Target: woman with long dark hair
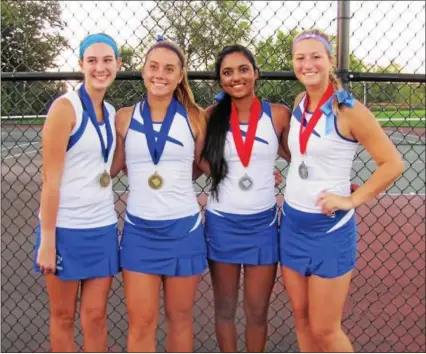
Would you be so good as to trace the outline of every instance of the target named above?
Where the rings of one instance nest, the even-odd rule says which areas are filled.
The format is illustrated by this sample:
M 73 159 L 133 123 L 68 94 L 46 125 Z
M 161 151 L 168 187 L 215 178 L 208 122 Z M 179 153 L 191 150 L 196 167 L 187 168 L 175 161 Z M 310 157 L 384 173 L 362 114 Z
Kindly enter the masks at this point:
M 204 148 L 201 155 L 200 168 L 210 175 L 212 184 L 206 212 L 205 233 L 208 249 L 208 257 L 214 293 L 216 334 L 221 351 L 237 352 L 237 340 L 235 324 L 235 315 L 238 298 L 241 266 L 244 270 L 244 310 L 246 318 L 246 349 L 251 352 L 260 352 L 264 350 L 267 334 L 267 317 L 271 292 L 275 282 L 278 257 L 278 212 L 276 202 L 274 172 L 275 163 L 281 140 L 285 144 L 290 115 L 287 106 L 279 104 L 271 104 L 258 98 L 255 94 L 255 84 L 260 74 L 252 54 L 246 47 L 237 44 L 226 47 L 218 54 L 215 68 L 223 93 L 217 103 L 207 109 L 207 128 Z

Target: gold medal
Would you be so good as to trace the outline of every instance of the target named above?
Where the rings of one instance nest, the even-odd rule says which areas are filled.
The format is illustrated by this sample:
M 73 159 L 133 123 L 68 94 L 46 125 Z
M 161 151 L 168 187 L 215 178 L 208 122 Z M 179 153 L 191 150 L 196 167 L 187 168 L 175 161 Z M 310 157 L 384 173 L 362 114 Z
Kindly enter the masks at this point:
M 149 177 L 148 182 L 149 187 L 156 190 L 161 188 L 163 184 L 163 179 L 156 171 L 154 174 Z
M 109 186 L 111 179 L 111 177 L 109 173 L 106 170 L 101 174 L 100 179 L 100 183 L 101 187 L 105 187 L 104 188 Z

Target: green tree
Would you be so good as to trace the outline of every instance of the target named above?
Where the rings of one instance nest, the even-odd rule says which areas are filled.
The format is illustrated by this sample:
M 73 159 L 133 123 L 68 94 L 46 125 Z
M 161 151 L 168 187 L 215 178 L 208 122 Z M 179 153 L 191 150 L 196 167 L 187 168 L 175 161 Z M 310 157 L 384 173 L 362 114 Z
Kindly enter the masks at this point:
M 156 9 L 153 13 L 153 17 L 157 24 L 154 28 L 157 34 L 163 34 L 168 38 L 179 44 L 184 50 L 188 59 L 189 68 L 192 70 L 202 70 L 211 69 L 217 53 L 226 45 L 236 43 L 246 44 L 250 38 L 251 24 L 250 2 L 246 1 L 190 1 L 162 1 L 157 3 Z
M 257 65 L 261 68 L 262 71 L 288 71 L 292 70 L 291 46 L 294 38 L 298 33 L 296 30 L 292 30 L 287 33 L 279 29 L 274 35 L 270 36 L 264 41 L 261 40 L 255 43 L 255 53 Z
M 256 42 L 254 46 L 254 50 L 258 66 L 260 67 L 261 71 L 293 71 L 292 65 L 291 50 L 292 42 L 299 32 L 294 29 L 287 32 L 279 30 L 274 34 L 263 40 Z M 259 81 L 258 90 L 259 95 L 273 102 L 282 102 L 291 105 L 297 94 L 303 90 L 303 86 L 299 82 L 295 81 L 266 80 L 264 81 Z M 385 102 L 402 100 L 402 95 L 400 94 L 396 85 L 387 83 L 371 83 L 366 86 L 361 83 L 350 83 L 350 89 L 354 96 L 362 102 L 367 91 L 366 101 L 371 103 L 378 102 Z M 398 64 L 394 63 L 385 67 L 370 65 L 364 62 L 352 52 L 349 57 L 349 71 L 356 72 L 400 72 L 400 68 Z M 336 41 L 334 37 L 330 36 L 332 42 Z
M 139 101 L 141 96 L 146 92 L 142 79 L 138 80 L 115 80 L 108 90 L 106 99 L 116 107 L 129 106 Z M 121 71 L 140 71 L 141 67 L 140 63 L 138 59 L 139 57 L 136 53 L 135 49 L 127 45 L 122 45 L 119 50 L 122 62 Z
M 399 92 L 397 83 L 389 83 L 376 83 L 370 86 L 369 94 L 370 98 L 370 102 L 379 103 L 386 103 L 397 104 L 402 102 L 403 100 Z M 378 65 L 374 65 L 370 70 L 370 72 L 381 73 L 397 73 L 401 72 L 401 68 L 399 64 L 395 63 L 391 63 L 390 65 L 384 66 Z
M 67 40 L 57 32 L 65 27 L 61 17 L 59 1 L 43 1 L 3 0 L 1 4 L 1 68 L 3 72 L 24 72 L 45 71 L 56 67 L 55 59 L 60 52 L 68 47 Z M 39 82 L 35 83 L 25 82 L 2 82 L 2 115 L 15 114 L 36 114 L 45 113 L 47 105 L 67 88 L 64 82 Z
M 189 70 L 212 70 L 216 56 L 226 45 L 236 43 L 247 44 L 250 37 L 251 18 L 249 1 L 187 1 L 164 1 L 158 2 L 156 7 L 152 13 L 153 24 L 149 30 L 149 36 L 145 37 L 138 49 L 133 51 L 132 63 L 138 63 L 140 70 L 141 60 L 146 53 L 146 48 L 154 43 L 156 35 L 162 35 L 178 44 L 184 51 L 188 61 Z M 197 103 L 204 107 L 214 102 L 214 92 L 219 90 L 218 84 L 210 80 L 200 80 L 195 82 L 191 80 L 190 85 L 192 89 Z M 145 26 L 149 28 L 147 20 Z M 142 89 L 142 94 L 146 91 Z
M 357 82 L 350 82 L 349 85 L 350 90 L 354 97 L 361 102 L 367 102 L 368 98 L 368 84 L 366 87 L 365 83 Z M 349 56 L 349 72 L 363 72 L 368 71 L 370 66 L 366 64 L 360 59 L 352 52 L 351 52 Z
M 294 37 L 299 33 L 294 29 L 286 33 L 280 29 L 274 34 L 265 39 L 254 43 L 254 54 L 256 59 L 256 63 L 262 72 L 285 71 L 292 71 L 292 66 L 291 47 Z M 297 94 L 303 90 L 303 86 L 298 81 L 274 80 L 258 80 L 257 94 L 261 97 L 270 101 L 283 103 L 291 107 Z

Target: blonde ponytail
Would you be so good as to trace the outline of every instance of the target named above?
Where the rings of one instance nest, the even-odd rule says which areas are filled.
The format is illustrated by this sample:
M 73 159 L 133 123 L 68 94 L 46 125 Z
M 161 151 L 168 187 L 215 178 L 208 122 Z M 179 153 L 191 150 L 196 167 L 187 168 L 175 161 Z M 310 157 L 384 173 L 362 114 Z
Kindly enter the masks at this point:
M 183 69 L 183 79 L 178 85 L 175 91 L 175 96 L 178 101 L 183 105 L 187 112 L 190 123 L 194 130 L 196 135 L 202 131 L 205 123 L 204 115 L 204 110 L 197 105 L 192 91 L 189 85 L 189 83 L 186 68 L 186 64 Z
M 329 75 L 329 79 L 332 86 L 335 91 L 344 89 L 343 88 L 343 86 L 340 80 L 341 79 L 338 79 L 334 72 L 330 71 Z M 340 112 L 338 101 L 334 97 L 333 104 L 333 111 L 336 116 L 337 117 Z

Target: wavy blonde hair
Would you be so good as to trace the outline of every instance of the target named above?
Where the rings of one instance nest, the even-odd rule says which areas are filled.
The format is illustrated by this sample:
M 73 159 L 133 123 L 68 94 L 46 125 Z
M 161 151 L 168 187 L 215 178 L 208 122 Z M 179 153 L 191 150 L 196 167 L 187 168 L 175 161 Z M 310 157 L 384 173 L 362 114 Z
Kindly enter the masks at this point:
M 306 34 L 313 34 L 317 35 L 321 37 L 329 43 L 331 48 L 331 40 L 329 36 L 324 32 L 320 30 L 316 29 L 308 29 L 310 30 L 305 30 L 298 34 L 294 39 L 294 42 L 299 37 Z M 329 79 L 332 85 L 334 90 L 342 90 L 343 86 L 340 80 L 333 71 L 330 70 L 329 75 Z M 333 110 L 337 117 L 340 111 L 339 106 L 339 105 L 336 99 L 334 99 L 333 104 Z M 326 48 L 324 44 L 323 44 L 329 58 L 331 62 L 334 62 L 335 58 L 331 52 Z
M 196 133 L 197 134 L 202 131 L 205 124 L 204 111 L 201 107 L 197 105 L 192 91 L 189 85 L 187 65 L 187 60 L 181 48 L 173 42 L 168 40 L 164 40 L 154 44 L 154 45 L 150 47 L 146 55 L 146 59 L 153 50 L 160 48 L 168 49 L 178 56 L 181 64 L 181 69 L 183 74 L 183 78 L 176 88 L 174 94 L 177 100 L 183 105 L 187 112 L 189 120 Z

